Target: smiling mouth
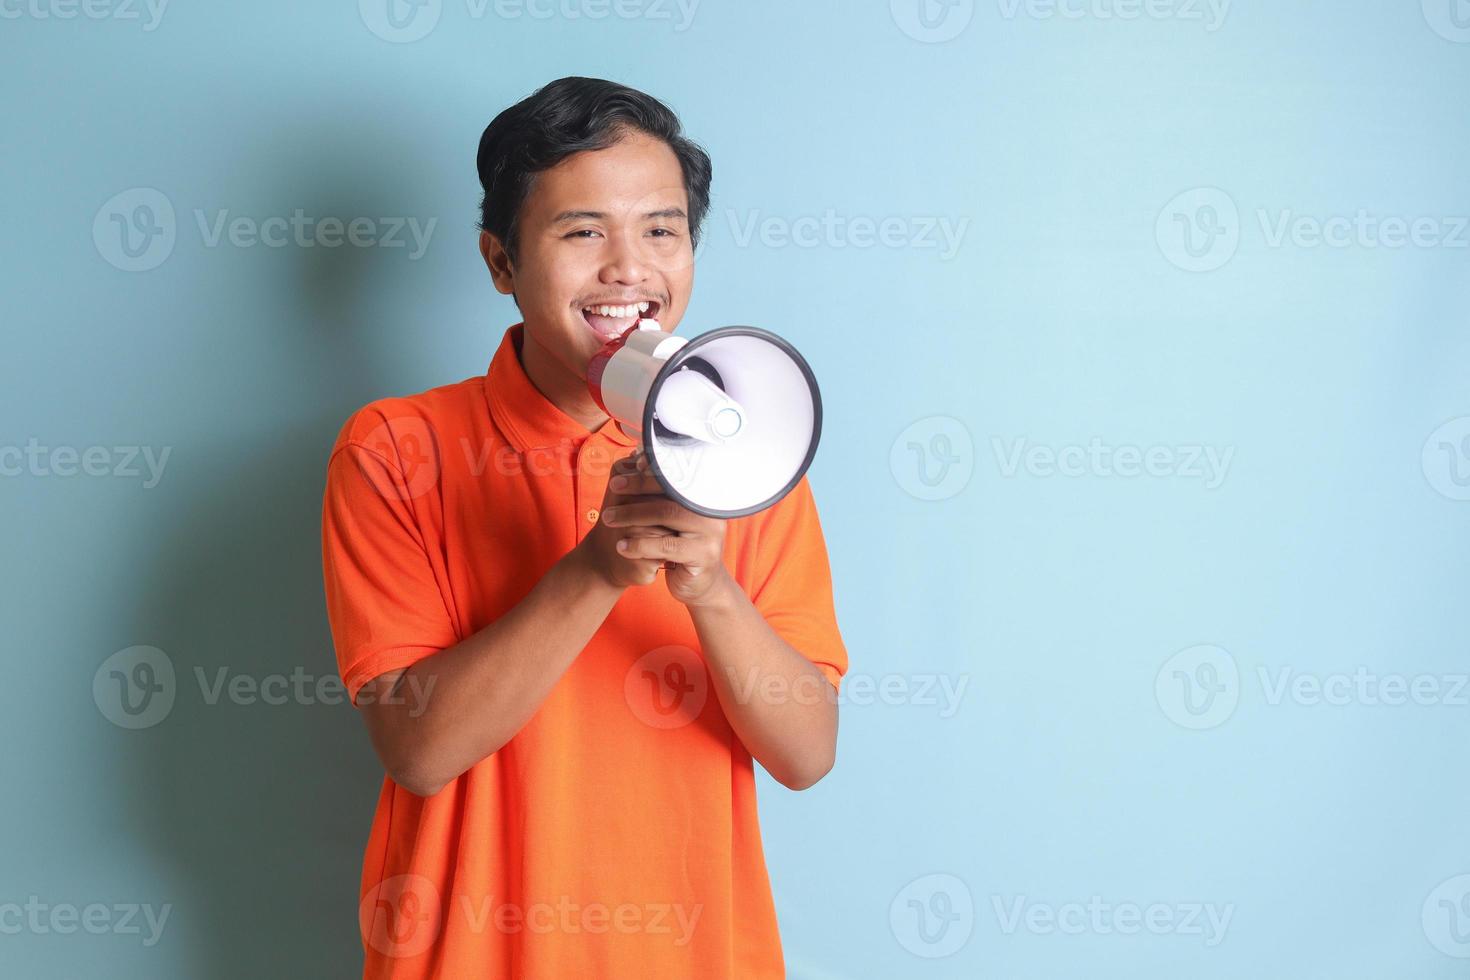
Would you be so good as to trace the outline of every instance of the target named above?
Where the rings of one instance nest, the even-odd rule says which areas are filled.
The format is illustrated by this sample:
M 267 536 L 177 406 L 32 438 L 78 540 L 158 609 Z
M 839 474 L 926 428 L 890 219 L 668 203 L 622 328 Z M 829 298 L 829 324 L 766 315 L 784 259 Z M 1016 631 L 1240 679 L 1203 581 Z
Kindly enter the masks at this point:
M 580 311 L 582 318 L 594 335 L 604 342 L 615 339 L 638 322 L 639 318 L 656 318 L 661 306 L 656 300 L 643 300 L 624 304 L 597 304 L 581 307 Z

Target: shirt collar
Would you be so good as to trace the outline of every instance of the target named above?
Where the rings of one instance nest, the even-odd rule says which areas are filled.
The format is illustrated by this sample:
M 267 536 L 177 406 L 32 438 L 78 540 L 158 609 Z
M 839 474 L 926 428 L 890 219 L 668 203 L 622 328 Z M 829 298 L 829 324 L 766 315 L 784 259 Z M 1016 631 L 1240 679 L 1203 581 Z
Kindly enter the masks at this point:
M 516 352 L 523 340 L 524 326 L 522 321 L 507 329 L 487 371 L 485 388 L 491 417 L 518 454 L 533 449 L 557 446 L 567 440 L 575 446 L 587 438 L 601 438 L 617 446 L 632 447 L 638 440 L 624 433 L 615 420 L 609 419 L 597 430 L 591 431 L 563 412 L 538 390 L 526 374 Z

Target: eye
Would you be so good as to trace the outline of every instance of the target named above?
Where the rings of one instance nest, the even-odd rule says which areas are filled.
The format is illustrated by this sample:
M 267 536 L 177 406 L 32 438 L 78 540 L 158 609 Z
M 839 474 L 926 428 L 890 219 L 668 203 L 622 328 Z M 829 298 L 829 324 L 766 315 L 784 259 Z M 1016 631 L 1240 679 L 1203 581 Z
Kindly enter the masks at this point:
M 591 236 L 599 234 L 595 229 L 581 229 L 580 230 L 574 231 L 563 237 L 566 238 L 579 238 L 587 236 Z
M 677 237 L 677 232 L 671 229 L 665 228 L 656 228 L 651 230 L 651 234 L 660 237 Z

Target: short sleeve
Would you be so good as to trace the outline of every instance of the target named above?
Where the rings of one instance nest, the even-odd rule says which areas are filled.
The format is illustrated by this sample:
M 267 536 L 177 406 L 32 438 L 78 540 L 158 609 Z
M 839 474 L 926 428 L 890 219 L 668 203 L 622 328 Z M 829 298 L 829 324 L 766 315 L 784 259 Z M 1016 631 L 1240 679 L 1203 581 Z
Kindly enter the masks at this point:
M 458 642 L 445 598 L 434 572 L 414 508 L 417 502 L 398 467 L 379 451 L 350 441 L 339 442 L 329 462 L 322 517 L 322 552 L 327 609 L 340 675 L 355 706 L 361 686 L 383 673 L 407 667 Z
M 848 669 L 848 656 L 836 619 L 831 575 L 827 551 L 813 495 L 805 475 L 783 499 L 764 513 L 757 534 L 757 575 L 751 601 L 778 635 L 814 663 L 839 691 L 841 679 Z

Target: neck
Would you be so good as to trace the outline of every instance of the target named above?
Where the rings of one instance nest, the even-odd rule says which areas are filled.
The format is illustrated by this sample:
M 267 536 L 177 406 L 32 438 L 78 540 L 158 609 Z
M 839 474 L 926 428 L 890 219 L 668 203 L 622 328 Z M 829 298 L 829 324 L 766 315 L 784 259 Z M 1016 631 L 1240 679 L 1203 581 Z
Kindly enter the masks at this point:
M 521 342 L 516 352 L 522 367 L 534 387 L 562 412 L 590 431 L 597 431 L 610 417 L 599 408 L 591 396 L 584 378 L 574 376 L 523 327 L 521 333 Z

